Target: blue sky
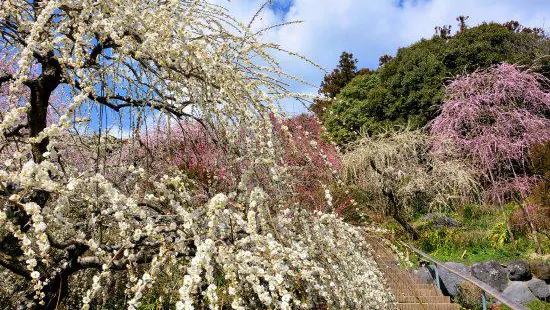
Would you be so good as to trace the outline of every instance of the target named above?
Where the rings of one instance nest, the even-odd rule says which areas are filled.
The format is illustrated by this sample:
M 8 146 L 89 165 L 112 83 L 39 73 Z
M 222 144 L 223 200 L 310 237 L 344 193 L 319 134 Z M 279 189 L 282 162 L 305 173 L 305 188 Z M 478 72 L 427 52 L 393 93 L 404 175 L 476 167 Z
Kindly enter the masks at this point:
M 256 27 L 260 28 L 269 25 L 301 19 L 302 24 L 279 28 L 265 35 L 264 40 L 277 43 L 283 47 L 306 56 L 328 70 L 333 70 L 342 51 L 352 52 L 359 61 L 359 67 L 377 68 L 379 56 L 385 54 L 395 54 L 398 48 L 409 45 L 425 37 L 432 37 L 435 26 L 452 24 L 454 32 L 457 27 L 456 17 L 460 15 L 469 15 L 468 25 L 475 25 L 485 21 L 505 22 L 511 20 L 517 20 L 527 26 L 541 27 L 550 33 L 550 0 L 363 0 L 274 0 L 258 21 Z M 304 78 L 317 86 L 324 76 L 323 72 L 296 59 L 284 56 L 280 61 L 286 71 Z M 231 13 L 243 21 L 248 21 L 265 0 L 210 0 L 229 9 Z M 293 90 L 306 93 L 316 93 L 316 88 L 295 84 Z M 305 111 L 296 103 L 288 103 L 285 108 L 292 114 Z
M 276 0 L 278 1 L 274 1 L 270 4 L 269 8 L 273 11 L 278 15 L 283 15 L 280 17 L 284 18 L 284 17 L 289 11 L 293 4 L 293 0 Z

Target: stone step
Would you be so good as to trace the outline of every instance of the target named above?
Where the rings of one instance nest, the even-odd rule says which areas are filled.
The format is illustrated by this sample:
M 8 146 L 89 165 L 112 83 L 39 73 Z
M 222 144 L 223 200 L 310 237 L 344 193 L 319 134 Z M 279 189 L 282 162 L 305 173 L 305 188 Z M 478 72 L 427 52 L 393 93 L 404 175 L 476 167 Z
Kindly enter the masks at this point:
M 387 283 L 389 287 L 395 289 L 404 288 L 406 288 L 404 289 L 413 287 L 416 289 L 434 289 L 435 291 L 435 287 L 431 284 L 420 284 L 416 283 L 411 286 L 410 284 L 406 283 L 393 283 L 388 281 Z
M 371 242 L 372 248 L 375 252 L 375 260 L 379 267 L 385 278 L 387 287 L 392 291 L 396 299 L 397 305 L 397 309 L 402 310 L 460 310 L 459 304 L 452 304 L 450 298 L 444 295 L 431 283 L 427 283 L 417 275 L 411 271 L 400 267 L 397 260 L 392 251 L 381 242 L 374 237 L 367 236 L 367 241 Z
M 416 277 L 413 277 L 409 275 L 386 275 L 385 279 L 386 277 L 387 282 L 404 283 L 410 283 L 425 284 L 429 284 L 424 282 L 420 279 Z
M 460 310 L 460 306 L 458 304 L 446 303 L 433 303 L 429 304 L 411 303 L 399 303 L 401 304 L 397 304 L 397 309 L 402 310 Z
M 443 296 L 441 292 L 434 289 L 427 289 L 405 288 L 401 288 L 399 289 L 394 289 L 393 291 L 395 296 Z
M 397 295 L 396 298 L 399 304 L 400 303 L 450 303 L 450 299 L 449 296 L 401 296 Z

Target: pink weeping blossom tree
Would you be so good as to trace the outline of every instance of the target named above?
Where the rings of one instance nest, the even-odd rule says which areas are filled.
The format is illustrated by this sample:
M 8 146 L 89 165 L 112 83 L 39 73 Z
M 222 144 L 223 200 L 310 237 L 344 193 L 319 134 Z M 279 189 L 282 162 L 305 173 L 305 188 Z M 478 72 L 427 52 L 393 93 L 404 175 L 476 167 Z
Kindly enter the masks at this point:
M 501 64 L 488 69 L 460 77 L 450 84 L 446 90 L 446 99 L 442 107 L 441 114 L 429 125 L 433 141 L 434 150 L 446 152 L 468 158 L 481 173 L 485 187 L 485 201 L 499 205 L 514 199 L 525 199 L 536 183 L 538 177 L 530 172 L 529 151 L 534 145 L 550 140 L 550 102 L 549 81 L 541 75 L 532 72 L 520 70 L 517 66 L 509 64 Z M 511 230 L 508 222 L 508 229 L 512 238 Z

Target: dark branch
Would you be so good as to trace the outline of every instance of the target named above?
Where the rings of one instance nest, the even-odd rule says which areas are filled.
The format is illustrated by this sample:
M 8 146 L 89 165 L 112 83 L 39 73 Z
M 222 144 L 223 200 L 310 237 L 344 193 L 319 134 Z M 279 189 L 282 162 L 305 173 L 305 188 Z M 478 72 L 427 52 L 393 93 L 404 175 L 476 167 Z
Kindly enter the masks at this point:
M 369 162 L 371 167 L 374 171 L 380 175 L 383 175 L 383 172 L 377 168 L 373 160 L 370 160 Z
M 31 277 L 27 270 L 17 261 L 13 258 L 4 253 L 0 252 L 0 265 L 14 273 L 25 278 L 26 279 L 30 280 L 32 278 Z
M 9 75 L 0 76 L 0 85 L 13 79 L 13 77 L 10 73 Z
M 60 242 L 56 240 L 55 239 L 51 233 L 47 231 L 46 234 L 48 238 L 48 240 L 51 246 L 58 249 L 65 249 L 71 246 L 78 246 L 82 245 L 82 244 L 76 241 L 72 241 Z
M 27 127 L 27 124 L 20 124 L 18 125 L 10 131 L 4 134 L 5 137 L 7 138 L 17 136 L 17 137 L 21 137 L 22 136 L 20 132 L 20 130 Z
M 138 100 L 130 97 L 118 95 L 110 96 L 96 96 L 91 93 L 88 97 L 93 100 L 108 107 L 117 112 L 120 112 L 121 109 L 129 107 L 149 107 L 158 111 L 166 111 L 171 114 L 179 118 L 187 117 L 195 120 L 205 128 L 207 127 L 203 120 L 191 114 L 181 111 L 177 110 L 170 106 L 165 104 L 150 102 L 152 101 Z M 187 106 L 193 103 L 192 101 L 186 101 L 181 104 Z M 125 102 L 120 104 L 115 104 L 109 101 L 112 100 Z
M 111 38 L 107 38 L 104 42 L 100 42 L 96 45 L 93 48 L 90 54 L 88 59 L 84 65 L 84 67 L 88 67 L 93 66 L 97 64 L 97 60 L 99 56 L 104 50 L 117 47 L 115 43 Z
M 147 202 L 145 202 L 138 203 L 138 206 L 143 206 L 148 208 L 162 215 L 166 214 L 166 212 L 159 207 L 152 204 L 146 203 Z M 141 139 L 140 142 L 141 144 Z

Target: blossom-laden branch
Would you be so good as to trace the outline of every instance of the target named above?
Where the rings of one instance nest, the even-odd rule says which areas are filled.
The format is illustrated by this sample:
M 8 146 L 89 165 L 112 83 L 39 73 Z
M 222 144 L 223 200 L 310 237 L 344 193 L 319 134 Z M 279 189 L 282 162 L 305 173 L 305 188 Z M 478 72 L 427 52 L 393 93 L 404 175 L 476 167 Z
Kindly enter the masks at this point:
M 217 308 L 248 309 L 374 309 L 391 307 L 394 298 L 388 293 L 362 232 L 333 215 L 307 211 L 291 198 L 297 181 L 290 172 L 298 165 L 288 165 L 279 147 L 293 135 L 287 126 L 281 126 L 282 135 L 275 132 L 285 119 L 276 108 L 281 98 L 305 98 L 287 91 L 288 80 L 302 81 L 281 71 L 271 52 L 277 45 L 261 42 L 258 32 L 231 17 L 226 10 L 203 0 L 116 0 L 83 1 L 61 0 L 38 1 L 4 0 L 0 14 L 0 47 L 17 63 L 0 88 L 1 119 L 0 128 L 0 247 L 3 278 L 0 302 L 29 309 L 92 308 L 115 302 L 115 308 L 139 309 L 146 294 L 156 294 L 175 309 Z M 208 141 L 201 150 L 221 146 L 220 156 L 209 157 L 208 165 L 240 171 L 222 188 L 202 186 L 189 166 L 162 165 L 176 148 L 178 139 L 158 139 L 160 146 L 152 147 L 149 127 L 154 123 L 170 136 L 175 118 L 188 116 L 200 120 Z M 129 135 L 116 138 L 105 131 L 106 108 L 116 112 L 121 124 L 132 125 Z M 54 93 L 68 98 L 53 120 L 49 120 Z M 337 174 L 329 155 L 322 153 L 319 161 L 334 179 Z M 201 145 L 190 131 L 178 136 L 183 145 Z M 300 140 L 321 151 L 317 142 L 305 134 Z M 329 189 L 322 184 L 327 206 L 334 204 Z M 191 162 L 205 154 L 197 151 L 186 158 Z M 99 130 L 82 133 L 83 129 L 94 126 L 97 119 Z M 30 280 L 19 281 L 18 274 Z M 130 118 L 121 112 L 129 109 Z

